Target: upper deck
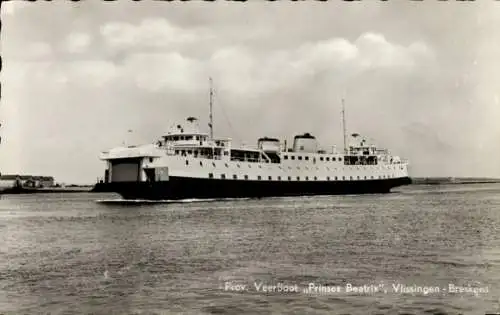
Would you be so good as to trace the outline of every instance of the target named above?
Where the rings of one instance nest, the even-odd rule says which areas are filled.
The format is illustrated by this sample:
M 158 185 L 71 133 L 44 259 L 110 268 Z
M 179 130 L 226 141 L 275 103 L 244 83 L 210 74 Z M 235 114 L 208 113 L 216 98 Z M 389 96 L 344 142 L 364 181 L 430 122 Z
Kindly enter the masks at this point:
M 255 163 L 268 163 L 289 165 L 333 163 L 347 165 L 366 165 L 395 164 L 408 163 L 393 155 L 386 149 L 382 149 L 373 144 L 369 144 L 363 137 L 356 133 L 351 135 L 348 148 L 342 153 L 338 152 L 334 146 L 330 153 L 321 149 L 315 137 L 308 133 L 301 135 L 295 136 L 292 148 L 288 148 L 285 140 L 282 144 L 278 139 L 265 137 L 258 140 L 257 147 L 253 148 L 245 147 L 232 147 L 232 142 L 230 138 L 215 138 L 211 139 L 207 133 L 201 132 L 196 118 L 190 116 L 184 124 L 177 124 L 171 127 L 156 143 L 142 146 L 133 146 L 122 148 L 116 148 L 102 154 L 100 158 L 104 160 L 137 157 L 150 157 L 173 156 Z

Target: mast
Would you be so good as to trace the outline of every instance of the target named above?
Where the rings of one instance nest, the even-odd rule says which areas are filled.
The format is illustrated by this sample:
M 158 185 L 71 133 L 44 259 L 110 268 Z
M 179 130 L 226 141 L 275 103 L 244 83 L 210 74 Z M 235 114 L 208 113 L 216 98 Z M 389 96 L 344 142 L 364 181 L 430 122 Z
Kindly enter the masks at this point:
M 210 76 L 209 80 L 210 88 L 210 92 L 209 97 L 210 95 L 209 102 L 210 107 L 209 118 L 210 138 L 212 141 L 213 139 L 213 86 L 212 79 Z
M 347 140 L 346 122 L 345 120 L 345 105 L 344 98 L 342 98 L 342 117 L 343 133 L 343 137 L 344 153 L 348 155 Z

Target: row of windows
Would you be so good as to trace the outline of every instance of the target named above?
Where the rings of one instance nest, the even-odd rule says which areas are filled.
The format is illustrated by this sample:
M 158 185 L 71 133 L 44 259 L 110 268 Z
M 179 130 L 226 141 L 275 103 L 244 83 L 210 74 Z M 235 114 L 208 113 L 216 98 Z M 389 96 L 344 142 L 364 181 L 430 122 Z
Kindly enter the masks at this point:
M 181 141 L 188 140 L 205 140 L 205 137 L 200 136 L 186 135 L 181 135 L 177 136 L 168 136 L 167 139 L 170 140 L 176 141 L 181 140 Z
M 189 160 L 186 160 L 184 164 L 189 165 Z M 203 166 L 203 162 L 201 160 L 198 165 Z M 225 167 L 227 168 L 229 167 L 228 163 L 224 163 Z M 217 167 L 216 166 L 215 162 L 212 162 L 212 166 L 215 167 Z M 241 167 L 240 164 L 237 164 L 238 169 L 239 168 Z M 309 166 L 308 168 L 306 165 L 305 170 L 309 170 Z M 288 169 L 292 169 L 292 167 L 288 165 Z M 295 167 L 299 170 L 301 169 L 299 166 Z M 330 171 L 330 168 L 328 167 L 325 168 L 329 171 Z M 280 166 L 278 166 L 279 169 L 284 169 Z M 258 165 L 259 168 L 262 168 L 261 165 Z M 319 167 L 316 167 L 316 170 L 319 170 Z M 251 168 L 251 166 L 249 163 L 248 167 Z M 403 167 L 401 167 L 401 170 L 403 170 Z M 359 168 L 360 167 L 356 168 L 359 169 Z M 392 168 L 395 169 L 395 167 Z
M 297 160 L 303 160 L 309 161 L 309 156 L 297 156 Z M 322 161 L 330 161 L 330 157 L 319 157 L 319 160 Z M 290 159 L 295 161 L 296 157 L 295 155 L 294 155 L 290 155 Z M 289 157 L 288 155 L 284 155 L 284 159 L 288 161 Z M 336 157 L 331 157 L 331 161 L 337 161 Z M 313 162 L 316 162 L 316 157 L 313 157 Z M 342 161 L 342 158 L 340 157 L 339 156 L 338 161 Z
M 384 179 L 394 177 L 394 175 L 381 175 L 383 176 L 378 176 L 378 179 Z M 226 179 L 226 175 L 221 173 L 220 178 L 222 179 Z M 214 174 L 213 173 L 209 173 L 209 178 L 213 179 L 214 178 Z M 249 179 L 249 175 L 244 175 L 243 179 L 247 180 Z M 234 179 L 238 179 L 238 175 L 235 174 L 231 177 Z M 275 178 L 279 181 L 282 180 L 282 176 L 278 176 Z M 301 176 L 295 176 L 296 180 L 299 181 L 301 180 Z M 262 180 L 262 176 L 258 175 L 260 176 L 257 176 L 257 180 Z M 273 180 L 273 176 L 268 176 L 268 180 Z M 335 176 L 333 180 L 339 180 L 339 176 Z M 349 176 L 349 180 L 354 180 L 354 176 Z M 292 176 L 288 176 L 288 180 L 290 181 L 292 180 Z M 305 181 L 309 180 L 309 176 L 305 176 Z M 361 176 L 357 176 L 356 178 L 357 180 L 361 180 Z M 328 176 L 325 180 L 329 181 L 332 179 Z M 342 180 L 346 180 L 346 176 L 342 176 Z M 370 175 L 370 179 L 375 179 L 375 177 Z M 316 176 L 312 179 L 317 180 L 319 179 Z M 364 176 L 364 180 L 366 180 L 369 178 L 366 176 Z
M 183 156 L 192 155 L 196 158 L 199 156 L 202 157 L 206 157 L 210 158 L 219 156 L 218 152 L 220 151 L 214 151 L 210 149 L 201 149 L 199 150 L 175 150 L 175 155 L 179 155 Z M 227 151 L 223 151 L 224 156 L 225 156 L 229 155 Z

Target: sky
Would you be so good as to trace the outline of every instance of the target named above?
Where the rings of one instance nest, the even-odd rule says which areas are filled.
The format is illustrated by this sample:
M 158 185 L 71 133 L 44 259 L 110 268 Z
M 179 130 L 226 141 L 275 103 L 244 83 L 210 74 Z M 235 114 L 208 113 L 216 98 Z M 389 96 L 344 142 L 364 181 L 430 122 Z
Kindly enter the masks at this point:
M 348 132 L 361 134 L 394 153 L 410 160 L 412 176 L 457 176 L 500 177 L 500 2 L 486 1 L 471 2 L 412 1 L 246 2 L 161 2 L 157 1 L 89 2 L 30 2 L 12 1 L 2 4 L 1 54 L 3 59 L 0 113 L 2 143 L 0 147 L 0 172 L 53 176 L 61 183 L 92 183 L 104 174 L 104 163 L 98 159 L 100 152 L 124 144 L 152 143 L 174 125 L 190 116 L 198 117 L 204 130 L 208 132 L 209 77 L 213 77 L 215 92 L 214 131 L 217 136 L 232 137 L 236 143 L 255 144 L 258 137 L 269 136 L 292 141 L 294 135 L 309 132 L 316 136 L 323 148 L 342 147 L 341 98 L 345 99 Z

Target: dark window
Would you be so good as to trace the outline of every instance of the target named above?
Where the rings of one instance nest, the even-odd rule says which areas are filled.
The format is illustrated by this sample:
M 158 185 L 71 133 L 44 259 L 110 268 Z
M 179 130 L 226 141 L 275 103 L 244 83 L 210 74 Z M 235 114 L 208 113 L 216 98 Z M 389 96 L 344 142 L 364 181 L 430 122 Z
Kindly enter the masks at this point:
M 367 178 L 367 176 L 364 176 L 365 181 Z
M 288 176 L 288 180 L 291 181 L 292 179 L 292 177 L 290 176 Z
M 291 159 L 294 160 L 295 160 L 295 156 L 291 156 Z
M 214 178 L 213 173 L 209 173 L 208 176 L 209 174 L 209 178 L 213 178 L 213 176 Z
M 357 176 L 358 181 L 360 178 L 360 176 Z
M 241 165 L 237 164 L 237 167 L 240 168 L 240 166 Z
M 371 176 L 371 179 L 374 179 L 374 176 Z
M 185 163 L 187 166 L 189 163 L 189 161 L 187 159 Z
M 244 175 L 244 179 L 247 180 L 248 180 L 248 175 Z
M 345 180 L 345 176 L 342 176 L 342 180 Z
M 179 150 L 175 150 L 175 154 L 179 154 Z
M 237 175 L 235 173 L 233 176 L 233 179 L 237 179 Z
M 228 164 L 226 162 L 225 165 L 226 169 L 228 166 Z
M 200 163 L 200 166 L 204 166 L 203 165 L 202 161 L 198 162 Z
M 309 180 L 308 175 L 307 177 L 306 175 L 305 180 Z
M 192 150 L 188 150 L 187 153 L 191 155 L 192 154 Z
M 333 156 L 332 161 L 336 161 L 336 158 L 334 157 Z
M 299 177 L 298 175 L 296 179 L 299 181 L 300 179 L 300 175 Z
M 302 156 L 298 156 L 298 160 L 302 160 Z
M 261 180 L 261 176 L 260 175 L 256 178 L 259 180 Z
M 342 161 L 342 158 L 340 157 L 339 156 L 338 161 Z
M 335 176 L 335 180 L 338 180 L 338 178 L 339 177 Z
M 226 178 L 225 174 L 221 174 L 221 179 L 225 179 Z
M 215 167 L 216 166 L 214 162 L 212 162 L 213 167 Z
M 350 176 L 350 180 L 353 180 L 353 178 L 354 177 Z
M 227 156 L 228 154 L 228 152 L 226 151 L 224 151 L 224 156 Z
M 317 178 L 318 177 L 314 176 L 314 180 L 317 180 Z
M 272 180 L 272 176 L 268 176 L 268 180 Z
M 284 155 L 284 159 L 287 160 L 288 160 L 288 155 Z
M 280 182 L 281 180 L 281 176 L 278 176 L 277 178 Z
M 305 160 L 308 161 L 309 159 L 309 157 L 307 156 L 305 156 Z
M 328 175 L 327 180 L 330 181 L 330 177 Z

